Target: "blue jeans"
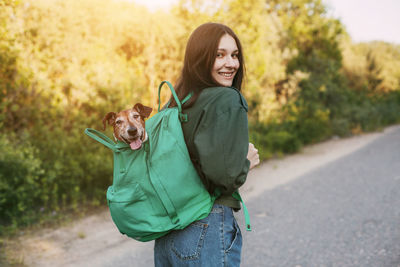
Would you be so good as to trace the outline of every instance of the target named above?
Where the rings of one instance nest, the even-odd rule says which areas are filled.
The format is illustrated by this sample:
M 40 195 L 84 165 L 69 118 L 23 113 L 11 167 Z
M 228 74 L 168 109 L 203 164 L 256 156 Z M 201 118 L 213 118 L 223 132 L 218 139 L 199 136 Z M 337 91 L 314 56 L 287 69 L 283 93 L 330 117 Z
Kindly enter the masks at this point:
M 209 267 L 230 266 L 228 267 L 240 266 L 241 251 L 242 245 L 242 236 L 236 220 L 233 215 L 232 208 L 217 204 L 215 203 L 209 216 L 201 220 L 194 222 L 182 230 L 174 231 L 156 240 L 154 250 L 154 259 L 156 267 L 177 266 L 200 266 Z

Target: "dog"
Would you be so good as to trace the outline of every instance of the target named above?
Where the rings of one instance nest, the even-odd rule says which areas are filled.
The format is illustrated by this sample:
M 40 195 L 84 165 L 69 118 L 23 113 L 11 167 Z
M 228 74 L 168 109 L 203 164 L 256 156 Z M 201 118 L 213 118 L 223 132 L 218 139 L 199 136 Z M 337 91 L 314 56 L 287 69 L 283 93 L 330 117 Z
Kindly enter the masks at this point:
M 113 134 L 115 139 L 124 142 L 130 146 L 132 150 L 137 150 L 141 148 L 143 143 L 149 138 L 145 129 L 145 119 L 149 117 L 152 111 L 152 108 L 143 105 L 140 103 L 136 103 L 132 109 L 124 110 L 118 113 L 112 112 L 107 113 L 103 119 L 103 130 L 105 130 L 107 123 L 113 126 Z

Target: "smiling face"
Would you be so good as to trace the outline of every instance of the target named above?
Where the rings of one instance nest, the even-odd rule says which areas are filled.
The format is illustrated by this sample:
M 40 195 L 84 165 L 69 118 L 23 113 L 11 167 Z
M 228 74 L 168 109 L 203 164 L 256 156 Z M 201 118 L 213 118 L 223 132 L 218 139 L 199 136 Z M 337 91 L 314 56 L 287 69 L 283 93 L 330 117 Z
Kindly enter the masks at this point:
M 116 115 L 114 129 L 114 134 L 117 139 L 123 141 L 128 144 L 135 142 L 139 139 L 143 140 L 144 136 L 144 121 L 136 110 L 131 109 L 129 110 L 125 110 L 120 112 Z
M 118 113 L 110 112 L 104 117 L 103 121 L 104 131 L 106 127 L 106 123 L 113 126 L 114 130 L 114 136 L 116 139 L 129 144 L 132 150 L 136 150 L 141 148 L 143 142 L 147 140 L 147 134 L 145 130 L 145 123 L 144 119 L 149 117 L 152 111 L 152 108 L 143 105 L 138 102 L 133 108 L 128 110 L 124 110 Z
M 232 86 L 233 80 L 240 66 L 239 57 L 238 59 L 239 50 L 236 43 L 234 38 L 227 34 L 226 34 L 221 37 L 218 47 L 217 55 L 212 69 L 211 74 L 213 78 L 219 85 L 228 87 Z

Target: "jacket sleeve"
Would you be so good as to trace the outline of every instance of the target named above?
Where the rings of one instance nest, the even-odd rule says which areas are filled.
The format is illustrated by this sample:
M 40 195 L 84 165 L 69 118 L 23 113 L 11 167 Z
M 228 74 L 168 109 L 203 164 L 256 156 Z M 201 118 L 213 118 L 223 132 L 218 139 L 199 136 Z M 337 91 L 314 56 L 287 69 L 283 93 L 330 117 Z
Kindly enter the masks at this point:
M 236 93 L 227 97 L 223 104 L 218 104 L 217 109 L 208 113 L 194 138 L 194 142 L 199 158 L 201 169 L 206 178 L 216 186 L 220 188 L 222 194 L 231 194 L 239 188 L 245 182 L 249 168 L 250 163 L 247 157 L 249 143 L 248 132 L 247 107 L 241 101 L 239 93 Z

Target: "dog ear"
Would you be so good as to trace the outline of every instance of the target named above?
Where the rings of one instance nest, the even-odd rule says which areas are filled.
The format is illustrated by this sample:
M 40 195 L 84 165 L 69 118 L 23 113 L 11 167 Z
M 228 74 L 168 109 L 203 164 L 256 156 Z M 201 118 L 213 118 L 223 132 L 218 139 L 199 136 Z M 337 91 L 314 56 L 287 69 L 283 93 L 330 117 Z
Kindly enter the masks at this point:
M 110 112 L 108 113 L 107 113 L 103 119 L 103 130 L 107 129 L 106 128 L 106 123 L 108 122 L 109 125 L 113 125 L 116 117 L 116 113 L 114 112 Z
M 152 111 L 152 108 L 145 106 L 140 103 L 138 103 L 134 105 L 133 109 L 137 110 L 141 116 L 145 117 L 143 118 L 148 118 L 150 115 Z

